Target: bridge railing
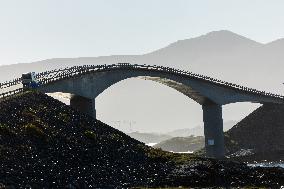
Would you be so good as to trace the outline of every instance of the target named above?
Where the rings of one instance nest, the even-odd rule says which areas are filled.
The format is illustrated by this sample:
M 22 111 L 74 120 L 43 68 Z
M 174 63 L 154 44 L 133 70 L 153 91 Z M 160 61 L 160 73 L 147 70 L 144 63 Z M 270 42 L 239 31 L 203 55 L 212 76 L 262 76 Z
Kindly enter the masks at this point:
M 202 75 L 183 70 L 167 67 L 155 65 L 149 65 L 143 64 L 143 65 L 124 63 L 117 63 L 119 64 L 103 65 L 94 65 L 74 66 L 61 69 L 56 69 L 44 72 L 38 73 L 35 78 L 43 85 L 56 81 L 69 78 L 78 76 L 89 73 L 103 71 L 108 71 L 118 69 L 138 69 L 149 70 L 181 75 L 187 77 L 207 81 L 219 85 L 224 85 L 233 89 L 241 90 L 246 92 L 253 93 L 266 96 L 280 98 L 284 99 L 284 97 L 280 95 L 274 94 L 268 92 L 256 90 L 256 89 L 246 87 L 217 79 Z M 0 83 L 0 89 L 7 88 L 15 85 L 19 85 L 21 82 L 21 78 L 17 78 L 8 82 Z M 0 96 L 1 99 L 1 93 Z
M 6 92 L 0 93 L 0 100 L 5 100 L 5 99 L 14 95 L 19 94 L 25 91 L 24 90 L 23 88 L 19 88 L 17 89 L 11 90 Z
M 119 64 L 103 65 L 93 65 L 75 66 L 68 68 L 53 70 L 39 74 L 39 79 L 45 84 L 49 83 L 50 82 L 68 78 L 79 75 L 89 73 L 96 71 L 106 71 L 116 69 L 126 68 L 133 69 L 145 69 L 149 70 L 160 71 L 187 76 L 197 79 L 201 79 L 207 81 L 217 84 L 226 86 L 235 89 L 267 96 L 279 98 L 284 98 L 282 95 L 279 95 L 246 87 L 236 84 L 231 83 L 217 79 L 202 75 L 183 70 L 168 67 L 153 65 L 149 65 L 143 64 L 143 65 L 124 63 L 117 63 Z
M 2 83 L 0 83 L 0 89 L 2 89 L 10 87 L 16 85 L 21 84 L 22 79 L 21 78 L 17 78 L 9 81 L 6 81 Z

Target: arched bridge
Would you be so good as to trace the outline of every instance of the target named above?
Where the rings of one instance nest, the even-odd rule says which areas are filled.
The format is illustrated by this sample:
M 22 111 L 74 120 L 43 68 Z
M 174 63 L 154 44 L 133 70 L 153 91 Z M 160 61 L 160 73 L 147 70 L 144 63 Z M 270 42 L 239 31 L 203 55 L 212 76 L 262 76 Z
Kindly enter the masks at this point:
M 95 98 L 109 87 L 122 80 L 135 77 L 154 81 L 168 86 L 182 93 L 202 105 L 204 126 L 205 144 L 206 153 L 208 157 L 220 158 L 224 157 L 224 143 L 223 130 L 222 105 L 238 102 L 275 103 L 279 104 L 284 102 L 283 96 L 256 90 L 205 76 L 189 72 L 161 66 L 139 65 L 133 65 L 126 63 L 118 63 L 120 64 L 104 65 L 73 66 L 74 67 L 40 73 L 36 77 L 41 84 L 38 88 L 38 90 L 45 93 L 61 92 L 73 94 L 70 101 L 71 106 L 96 118 Z M 4 88 L 14 84 L 19 84 L 22 79 L 16 79 L 10 82 L 2 83 L 0 87 Z M 23 89 L 16 89 L 21 91 Z

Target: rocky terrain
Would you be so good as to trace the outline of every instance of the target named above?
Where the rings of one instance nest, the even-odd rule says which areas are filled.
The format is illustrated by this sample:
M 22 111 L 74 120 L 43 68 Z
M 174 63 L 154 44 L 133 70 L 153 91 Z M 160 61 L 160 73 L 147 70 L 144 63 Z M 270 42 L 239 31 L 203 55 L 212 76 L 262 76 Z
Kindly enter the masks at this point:
M 246 161 L 258 161 L 262 160 L 275 161 L 284 160 L 284 106 L 275 104 L 265 104 L 253 112 L 237 124 L 225 134 L 226 149 L 228 155 L 233 154 L 241 157 L 235 159 Z M 245 158 L 244 155 L 248 155 Z
M 200 149 L 204 148 L 204 137 L 202 136 L 190 136 L 188 137 L 175 137 L 161 142 L 153 146 L 155 148 L 161 148 L 162 150 L 176 152 L 193 152 Z
M 261 186 L 278 187 L 284 184 L 284 170 L 279 168 L 254 168 L 238 162 L 212 160 L 191 155 L 177 154 L 151 148 L 115 129 L 99 121 L 80 113 L 52 98 L 36 92 L 28 92 L 0 102 L 0 185 L 6 188 L 86 188 L 93 187 L 97 188 L 148 187 L 179 186 L 203 187 L 222 186 Z

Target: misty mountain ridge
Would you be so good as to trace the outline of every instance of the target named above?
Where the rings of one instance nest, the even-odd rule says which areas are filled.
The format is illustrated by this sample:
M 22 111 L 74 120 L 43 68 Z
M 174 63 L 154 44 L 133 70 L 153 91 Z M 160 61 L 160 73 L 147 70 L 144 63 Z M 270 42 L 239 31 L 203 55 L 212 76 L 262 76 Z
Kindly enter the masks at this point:
M 187 137 L 192 135 L 195 136 L 204 136 L 204 126 L 200 125 L 197 126 L 192 128 L 177 129 L 170 132 L 164 133 L 167 135 L 169 135 L 173 137 Z M 231 120 L 223 123 L 223 128 L 224 132 L 229 130 L 230 129 L 239 122 Z
M 262 44 L 227 30 L 222 30 L 218 31 L 214 31 L 202 36 L 178 41 L 156 51 L 141 55 L 118 55 L 94 57 L 66 58 L 55 58 L 29 63 L 1 66 L 0 82 L 14 77 L 19 76 L 24 72 L 33 71 L 39 72 L 48 70 L 80 65 L 92 64 L 96 65 L 103 64 L 111 64 L 119 62 L 129 62 L 133 64 L 152 64 L 168 66 L 188 70 L 194 72 L 199 73 L 244 85 L 257 88 L 263 88 L 267 90 L 271 90 L 268 83 L 261 85 L 254 80 L 261 79 L 264 73 L 275 71 L 280 74 L 279 70 L 284 63 L 284 57 L 283 53 L 284 47 L 284 39 L 279 39 L 266 44 Z M 273 85 L 279 87 L 279 78 L 276 73 Z M 242 74 L 243 77 L 240 79 L 237 74 Z M 271 68 L 271 63 L 274 68 Z
M 222 53 L 226 52 L 228 53 L 233 51 L 250 49 L 248 48 L 260 47 L 262 44 L 244 37 L 229 31 L 223 30 L 219 31 L 214 31 L 202 36 L 194 38 L 182 40 L 175 42 L 164 48 L 158 50 L 149 54 L 160 54 L 158 55 L 164 54 L 171 57 L 173 53 L 199 55 L 207 53 L 211 54 L 216 53 Z
M 76 65 L 95 64 L 110 64 L 120 62 L 140 63 L 152 58 L 163 55 L 170 56 L 174 59 L 181 60 L 182 57 L 176 57 L 176 56 L 184 54 L 188 59 L 191 54 L 195 56 L 202 55 L 220 53 L 229 53 L 233 51 L 242 51 L 257 47 L 273 47 L 278 46 L 284 49 L 284 39 L 279 39 L 269 43 L 265 44 L 260 43 L 227 30 L 222 30 L 218 31 L 214 31 L 198 37 L 188 39 L 180 40 L 176 42 L 170 44 L 166 47 L 157 50 L 152 52 L 141 55 L 113 55 L 109 56 L 89 57 L 67 58 L 54 58 L 28 63 L 23 63 L 1 66 L 1 68 L 7 68 L 13 66 L 18 66 L 22 67 L 21 64 L 27 64 L 24 66 L 28 67 L 28 65 L 39 64 L 45 68 L 44 70 Z M 156 64 L 160 64 L 165 65 L 159 60 Z M 149 61 L 148 64 L 155 64 L 154 62 Z M 171 66 L 177 65 L 176 63 L 172 63 Z M 187 62 L 189 65 L 195 62 Z M 185 61 L 180 62 L 184 63 Z
M 127 135 L 137 140 L 146 144 L 153 143 L 158 143 L 168 139 L 172 138 L 172 136 L 164 134 L 152 133 L 148 133 L 134 132 L 130 132 L 132 133 L 127 133 Z
M 147 144 L 150 143 L 159 143 L 167 140 L 171 140 L 172 138 L 181 137 L 193 137 L 204 136 L 204 127 L 200 125 L 197 126 L 192 128 L 176 129 L 170 132 L 164 133 L 151 133 L 135 132 L 127 133 L 129 136 L 141 142 L 143 142 Z M 227 131 L 239 122 L 235 121 L 231 120 L 232 121 L 228 121 L 224 122 L 224 132 Z

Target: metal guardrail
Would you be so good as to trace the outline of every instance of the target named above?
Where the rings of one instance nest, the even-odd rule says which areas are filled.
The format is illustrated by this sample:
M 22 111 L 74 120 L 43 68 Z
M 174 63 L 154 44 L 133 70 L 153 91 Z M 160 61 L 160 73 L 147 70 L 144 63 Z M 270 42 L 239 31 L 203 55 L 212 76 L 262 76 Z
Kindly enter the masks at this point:
M 21 78 L 17 78 L 15 79 L 1 83 L 0 84 L 0 89 L 7 88 L 15 85 L 20 84 L 22 79 Z
M 103 65 L 91 65 L 77 66 L 69 67 L 61 69 L 56 69 L 44 72 L 38 73 L 35 78 L 43 85 L 60 80 L 74 77 L 86 74 L 95 72 L 108 71 L 120 69 L 139 70 L 147 70 L 163 72 L 180 75 L 182 76 L 196 79 L 210 82 L 214 84 L 225 86 L 234 89 L 265 96 L 284 99 L 284 96 L 263 91 L 261 91 L 236 84 L 231 83 L 217 79 L 202 75 L 193 73 L 188 71 L 181 70 L 168 67 L 153 65 L 145 65 L 147 64 L 142 65 L 125 63 L 117 63 L 119 64 Z M 21 78 L 18 78 L 11 81 L 0 83 L 0 89 L 9 87 L 17 85 L 21 83 Z M 5 95 L 9 94 L 14 94 L 12 93 L 6 92 Z M 0 94 L 0 98 L 4 95 Z
M 19 94 L 25 91 L 24 90 L 23 88 L 19 88 L 17 89 L 5 92 L 0 94 L 0 101 L 3 100 L 4 100 L 9 97 L 13 96 L 17 94 Z

